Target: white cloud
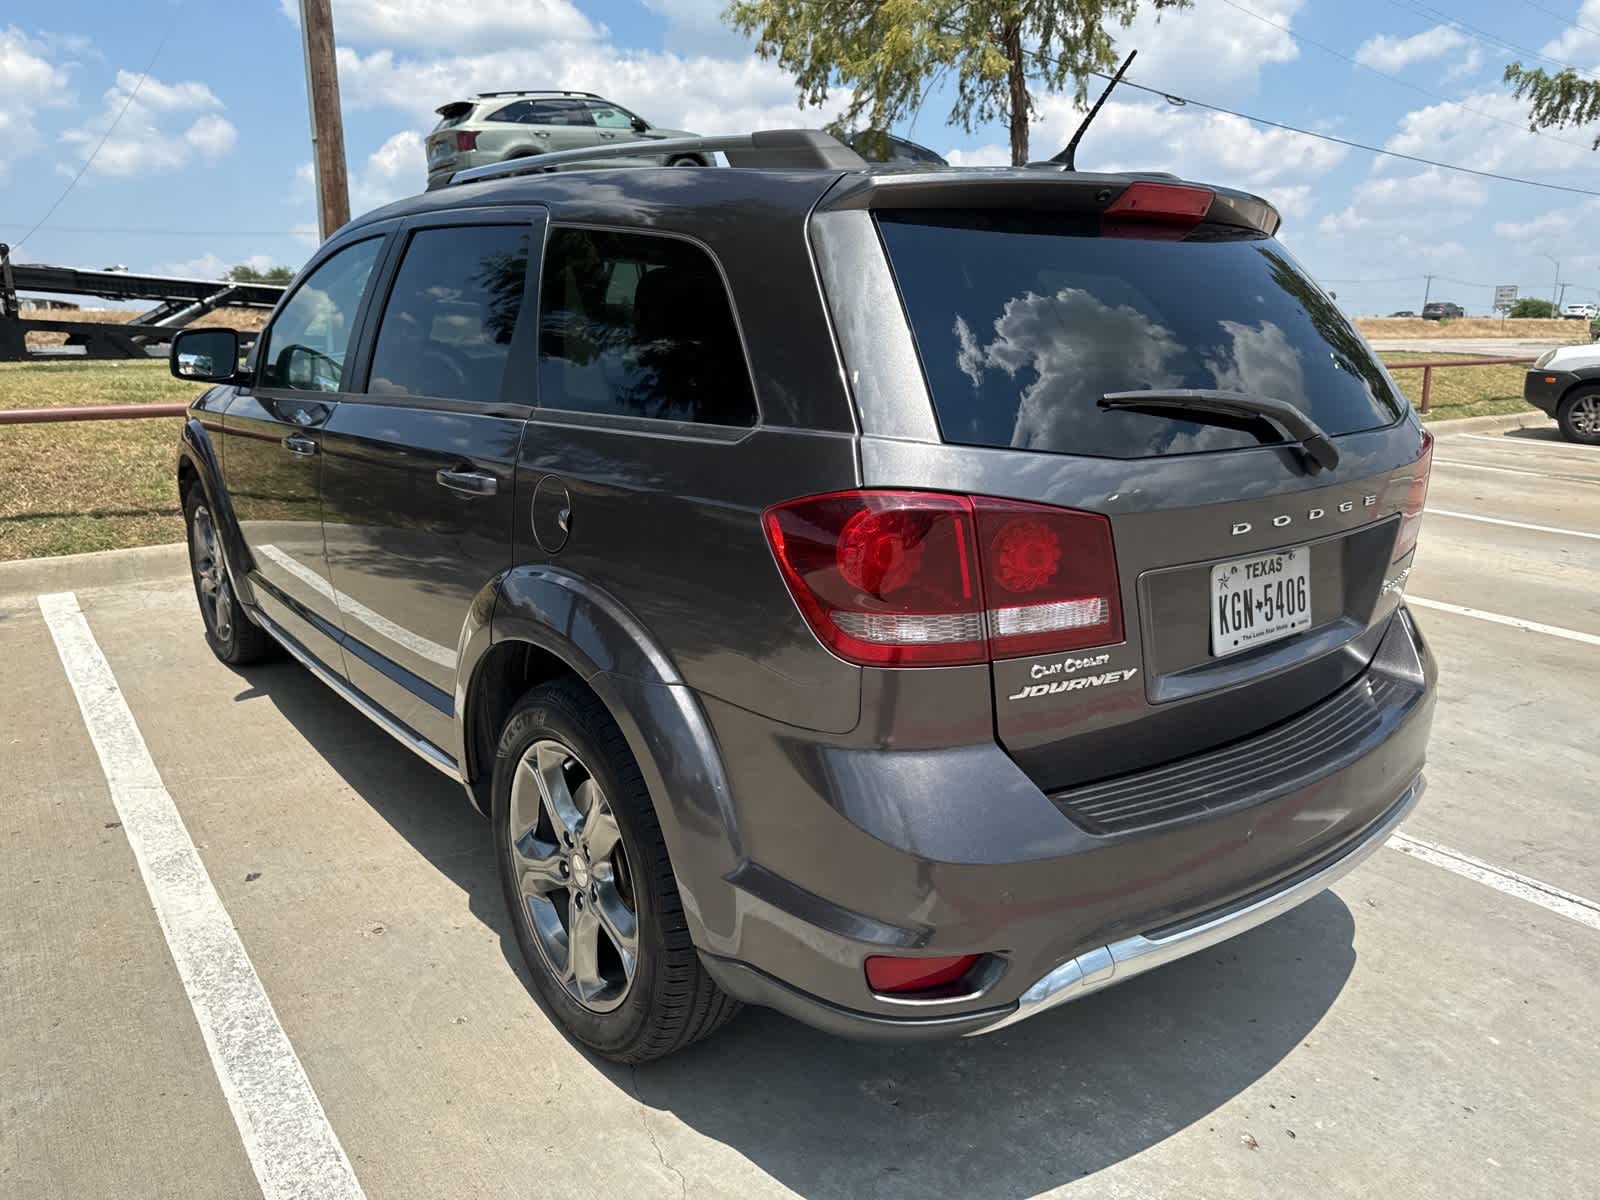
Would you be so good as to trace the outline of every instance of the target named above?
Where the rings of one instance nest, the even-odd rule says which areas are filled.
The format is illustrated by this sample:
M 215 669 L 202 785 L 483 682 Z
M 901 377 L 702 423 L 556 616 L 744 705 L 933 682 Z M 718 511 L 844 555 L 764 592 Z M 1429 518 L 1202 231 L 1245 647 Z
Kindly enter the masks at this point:
M 118 71 L 115 85 L 104 94 L 101 113 L 87 124 L 63 132 L 62 140 L 78 152 L 78 162 L 93 152 L 108 128 L 115 127 L 94 158 L 91 171 L 103 176 L 128 176 L 178 169 L 196 157 L 212 163 L 229 152 L 236 142 L 237 130 L 220 112 L 224 105 L 206 85 L 192 80 L 169 84 L 150 76 L 141 83 L 133 72 Z M 63 163 L 58 169 L 70 174 L 77 166 Z M 185 117 L 197 111 L 200 115 L 185 125 Z
M 730 57 L 749 53 L 754 43 L 722 19 L 728 0 L 643 0 L 644 7 L 666 19 L 667 25 L 662 38 L 665 50 L 682 54 Z
M 152 269 L 153 273 L 180 278 L 221 280 L 234 265 L 247 265 L 259 271 L 265 271 L 279 264 L 270 255 L 260 254 L 252 255 L 243 259 L 227 260 L 209 252 L 192 259 L 156 264 Z
M 336 42 L 343 44 L 410 47 L 427 50 L 448 46 L 452 52 L 460 53 L 519 44 L 535 46 L 552 41 L 590 40 L 605 33 L 568 0 L 472 0 L 471 4 L 450 0 L 340 0 L 333 13 Z M 299 6 L 296 0 L 279 0 L 284 15 L 298 24 Z
M 350 182 L 351 215 L 357 215 L 416 193 L 422 189 L 426 174 L 424 134 L 416 130 L 405 130 L 392 135 L 377 149 L 353 175 Z
M 1584 0 L 1573 25 L 1569 26 L 1561 35 L 1541 48 L 1542 55 L 1560 62 L 1573 63 L 1586 68 L 1592 73 L 1600 71 L 1600 31 L 1600 4 L 1600 0 Z M 1550 65 L 1534 63 L 1528 65 Z
M 1415 62 L 1441 57 L 1470 44 L 1470 39 L 1454 28 L 1444 25 L 1439 25 L 1407 38 L 1376 35 L 1361 44 L 1353 55 L 1358 63 L 1391 74 Z
M 1485 58 L 1483 50 L 1475 44 L 1468 48 L 1467 53 L 1456 63 L 1446 70 L 1443 77 L 1446 82 L 1455 82 L 1469 78 L 1478 73 L 1484 64 Z
M 1401 118 L 1398 132 L 1384 144 L 1388 150 L 1435 159 L 1480 170 L 1518 175 L 1534 175 L 1555 170 L 1595 166 L 1596 159 L 1580 132 L 1534 134 L 1527 129 L 1527 104 L 1502 91 L 1489 91 L 1411 111 Z M 1405 169 L 1379 163 L 1378 170 Z
M 1492 227 L 1497 238 L 1516 243 L 1523 249 L 1567 249 L 1591 239 L 1592 232 L 1600 223 L 1600 199 L 1592 199 L 1574 206 L 1549 210 L 1524 221 L 1500 221 Z
M 1304 0 L 1252 0 L 1250 7 L 1282 28 L 1246 16 L 1216 0 L 1195 0 L 1193 8 L 1164 14 L 1142 7 L 1132 23 L 1116 35 L 1119 54 L 1136 48 L 1139 52 L 1128 78 L 1222 103 L 1254 93 L 1263 67 L 1297 60 L 1300 52 L 1289 30 Z M 1100 81 L 1092 81 L 1091 95 L 1099 89 Z
M 1318 226 L 1323 234 L 1343 236 L 1360 234 L 1367 238 L 1390 238 L 1383 248 L 1399 244 L 1395 239 L 1413 235 L 1422 236 L 1441 229 L 1460 226 L 1473 220 L 1488 198 L 1485 184 L 1473 178 L 1431 168 L 1410 174 L 1369 177 L 1354 188 L 1346 208 L 1323 219 Z
M 67 73 L 49 60 L 50 48 L 41 40 L 29 37 L 16 27 L 0 28 L 0 174 L 4 174 L 9 163 L 18 161 L 40 144 L 34 116 L 38 109 L 63 103 L 68 85 Z

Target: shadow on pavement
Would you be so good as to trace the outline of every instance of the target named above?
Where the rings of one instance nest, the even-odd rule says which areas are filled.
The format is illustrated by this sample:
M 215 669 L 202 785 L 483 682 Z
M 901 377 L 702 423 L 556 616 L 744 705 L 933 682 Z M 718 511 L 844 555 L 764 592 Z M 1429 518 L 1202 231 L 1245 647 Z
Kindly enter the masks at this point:
M 632 1071 L 590 1060 L 617 1088 L 740 1153 L 779 1182 L 807 1197 L 970 1195 L 1026 1198 L 1137 1154 L 1196 1122 L 1260 1079 L 1304 1039 L 1335 1002 L 1354 966 L 1353 915 L 1339 898 L 1327 892 L 1274 922 L 1181 962 L 989 1037 L 903 1046 L 857 1043 L 826 1036 L 769 1011 L 750 1008 L 711 1040 L 665 1061 Z M 252 668 L 248 695 L 265 695 L 359 794 L 427 859 L 468 893 L 472 912 L 498 934 L 504 958 L 533 991 L 500 894 L 488 825 L 468 807 L 460 787 L 416 760 L 296 664 Z M 1282 1125 L 1293 1128 L 1294 1099 L 1276 1097 Z M 1232 1142 L 1240 1131 L 1218 1129 Z

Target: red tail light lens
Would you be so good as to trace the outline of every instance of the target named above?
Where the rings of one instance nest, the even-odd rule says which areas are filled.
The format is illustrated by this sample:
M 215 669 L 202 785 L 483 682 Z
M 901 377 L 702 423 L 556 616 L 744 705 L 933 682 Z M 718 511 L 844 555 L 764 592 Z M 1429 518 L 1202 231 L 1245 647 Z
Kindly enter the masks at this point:
M 865 973 L 870 987 L 876 992 L 894 994 L 925 991 L 957 982 L 969 972 L 978 959 L 977 955 L 912 958 L 888 956 L 869 956 L 865 962 Z
M 455 147 L 458 152 L 470 151 L 475 149 L 479 131 L 455 131 Z
M 766 531 L 785 581 L 815 633 L 834 653 L 852 662 L 879 666 L 946 665 L 986 661 L 987 656 L 970 505 L 966 498 L 925 493 L 856 491 L 813 497 L 774 507 L 765 514 Z
M 1412 479 L 1405 504 L 1400 528 L 1392 560 L 1397 561 L 1414 551 L 1417 543 L 1429 485 L 1434 444 L 1434 435 L 1424 430 L 1422 451 L 1414 465 Z
M 784 579 L 811 628 L 829 649 L 846 661 L 875 666 L 952 665 L 1122 641 L 1119 587 L 1109 521 L 1101 515 L 999 500 L 905 491 L 851 491 L 801 499 L 774 507 L 765 514 L 765 528 Z
M 1123 639 L 1119 581 L 1109 521 L 1104 515 L 979 497 L 975 501 L 991 656 L 997 659 L 1116 643 Z
M 1216 195 L 1210 189 L 1145 181 L 1131 183 L 1102 213 L 1102 234 L 1109 236 L 1159 237 L 1150 227 L 1164 227 L 1186 232 L 1203 221 Z

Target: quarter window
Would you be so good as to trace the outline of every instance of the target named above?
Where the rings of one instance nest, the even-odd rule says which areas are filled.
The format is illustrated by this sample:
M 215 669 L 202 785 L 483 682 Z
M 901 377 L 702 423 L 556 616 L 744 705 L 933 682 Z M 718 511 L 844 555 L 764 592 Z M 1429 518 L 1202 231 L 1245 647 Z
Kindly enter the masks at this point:
M 410 396 L 490 402 L 499 401 L 512 336 L 523 300 L 529 253 L 528 226 L 471 225 L 418 231 L 410 240 L 386 305 L 376 339 L 367 391 L 377 396 Z
M 356 316 L 383 239 L 375 236 L 344 248 L 318 266 L 297 289 L 274 321 L 261 359 L 260 387 L 320 392 L 337 392 Z
M 545 408 L 732 426 L 754 426 L 757 412 L 746 362 L 723 279 L 705 250 L 684 240 L 650 235 L 558 229 L 549 238 L 541 294 L 539 404 Z

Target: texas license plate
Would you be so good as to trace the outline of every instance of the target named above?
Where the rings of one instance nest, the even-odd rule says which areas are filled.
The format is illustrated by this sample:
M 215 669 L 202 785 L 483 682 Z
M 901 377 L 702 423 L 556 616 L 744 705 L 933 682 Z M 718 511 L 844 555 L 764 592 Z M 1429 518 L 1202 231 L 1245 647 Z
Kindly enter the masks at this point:
M 1269 554 L 1234 560 L 1211 568 L 1212 634 L 1212 654 L 1221 657 L 1278 640 L 1311 626 L 1310 551 L 1302 546 Z
M 452 156 L 452 150 L 449 142 L 441 141 L 433 144 L 429 149 L 429 156 L 430 162 L 437 163 Z

